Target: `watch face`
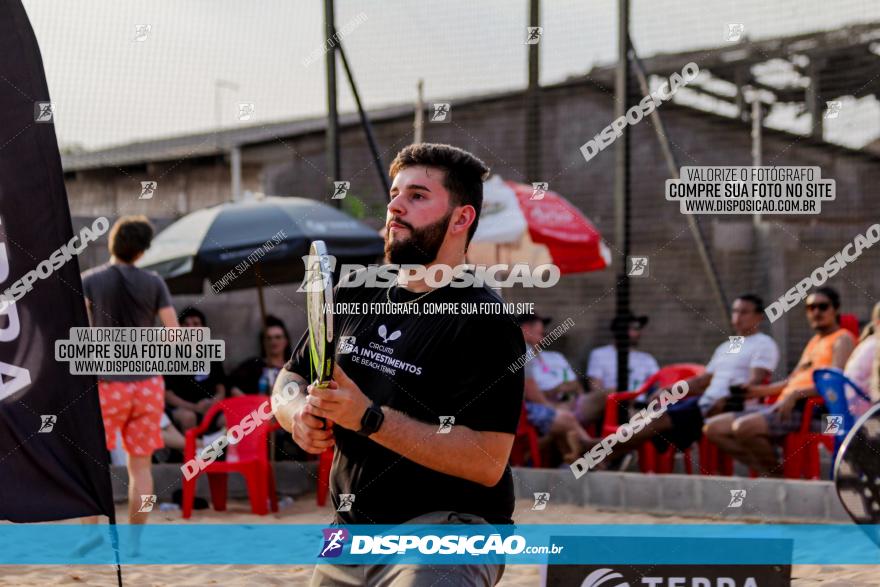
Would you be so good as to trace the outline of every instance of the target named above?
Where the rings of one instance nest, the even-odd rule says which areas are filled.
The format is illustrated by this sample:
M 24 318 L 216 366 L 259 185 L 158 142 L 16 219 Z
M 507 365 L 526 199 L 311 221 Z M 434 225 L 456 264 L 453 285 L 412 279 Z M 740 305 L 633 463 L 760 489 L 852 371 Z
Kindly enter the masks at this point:
M 375 431 L 381 423 L 382 419 L 382 413 L 370 407 L 365 414 L 364 419 L 364 427 L 371 431 Z

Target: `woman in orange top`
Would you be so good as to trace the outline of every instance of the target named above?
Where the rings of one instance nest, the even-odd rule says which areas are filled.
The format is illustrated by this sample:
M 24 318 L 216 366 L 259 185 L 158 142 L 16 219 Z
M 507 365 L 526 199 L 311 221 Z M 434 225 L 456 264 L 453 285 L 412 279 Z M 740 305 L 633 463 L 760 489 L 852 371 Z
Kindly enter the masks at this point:
M 799 429 L 803 418 L 802 399 L 817 395 L 812 376 L 816 368 L 843 368 L 855 345 L 855 339 L 849 331 L 839 326 L 840 297 L 836 291 L 828 286 L 817 289 L 807 297 L 805 307 L 809 324 L 816 333 L 807 344 L 797 365 L 788 378 L 771 384 L 748 386 L 746 398 L 753 398 L 780 395 L 773 405 L 756 406 L 741 413 L 722 414 L 706 423 L 706 432 L 710 439 L 731 456 L 764 475 L 779 476 L 782 470 L 778 460 L 775 444 L 789 433 Z M 812 426 L 818 430 L 822 423 L 816 419 Z

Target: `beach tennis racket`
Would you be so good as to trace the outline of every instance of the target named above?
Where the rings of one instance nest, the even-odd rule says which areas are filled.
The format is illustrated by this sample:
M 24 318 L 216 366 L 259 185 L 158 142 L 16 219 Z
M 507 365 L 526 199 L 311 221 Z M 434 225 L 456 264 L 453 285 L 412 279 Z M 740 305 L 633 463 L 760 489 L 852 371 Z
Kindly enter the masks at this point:
M 880 546 L 877 524 L 880 524 L 880 403 L 873 406 L 858 419 L 842 443 L 834 464 L 834 477 L 836 489 L 842 505 L 857 524 L 872 525 L 868 534 Z
M 311 243 L 306 271 L 307 295 L 307 319 L 308 323 L 310 362 L 314 372 L 313 380 L 318 387 L 326 386 L 332 377 L 335 353 L 332 306 L 333 302 L 333 285 L 331 265 L 325 242 L 318 240 Z

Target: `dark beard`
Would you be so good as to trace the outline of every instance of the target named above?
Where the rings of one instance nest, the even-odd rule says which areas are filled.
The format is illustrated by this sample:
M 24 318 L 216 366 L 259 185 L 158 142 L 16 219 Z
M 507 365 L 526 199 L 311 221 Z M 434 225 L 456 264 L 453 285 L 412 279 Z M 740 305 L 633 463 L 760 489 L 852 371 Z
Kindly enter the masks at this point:
M 390 231 L 386 232 L 385 254 L 388 263 L 399 265 L 427 265 L 435 261 L 443 243 L 452 213 L 450 212 L 444 217 L 430 225 L 417 229 L 408 224 L 410 235 L 405 241 L 390 242 Z

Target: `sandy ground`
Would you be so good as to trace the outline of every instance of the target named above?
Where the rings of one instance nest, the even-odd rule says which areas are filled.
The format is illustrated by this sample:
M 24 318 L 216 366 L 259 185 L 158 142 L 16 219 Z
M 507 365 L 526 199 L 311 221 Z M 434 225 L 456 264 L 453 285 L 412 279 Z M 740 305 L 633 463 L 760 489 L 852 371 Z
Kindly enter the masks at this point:
M 123 568 L 124 584 L 130 586 L 164 586 L 169 585 L 196 586 L 209 585 L 232 586 L 306 586 L 313 570 L 311 566 L 206 565 L 128 565 Z M 605 511 L 569 505 L 550 506 L 544 511 L 531 511 L 531 500 L 519 500 L 514 518 L 517 523 L 591 523 L 667 524 L 714 523 L 707 519 Z M 68 585 L 116 586 L 115 567 L 84 566 L 0 566 L 0 585 L 19 586 Z M 228 512 L 219 513 L 208 510 L 195 512 L 192 521 L 200 523 L 247 523 L 324 524 L 332 518 L 330 509 L 316 510 L 314 495 L 305 495 L 280 512 L 262 518 L 251 514 L 246 502 L 230 502 Z M 819 585 L 823 587 L 857 587 L 880 584 L 880 570 L 875 566 L 828 566 L 800 565 L 793 568 L 793 585 L 800 587 Z M 542 583 L 537 565 L 508 565 L 499 587 L 537 586 Z M 180 512 L 157 512 L 152 514 L 151 523 L 181 523 Z M 124 519 L 126 515 L 124 508 L 118 508 L 118 519 Z

